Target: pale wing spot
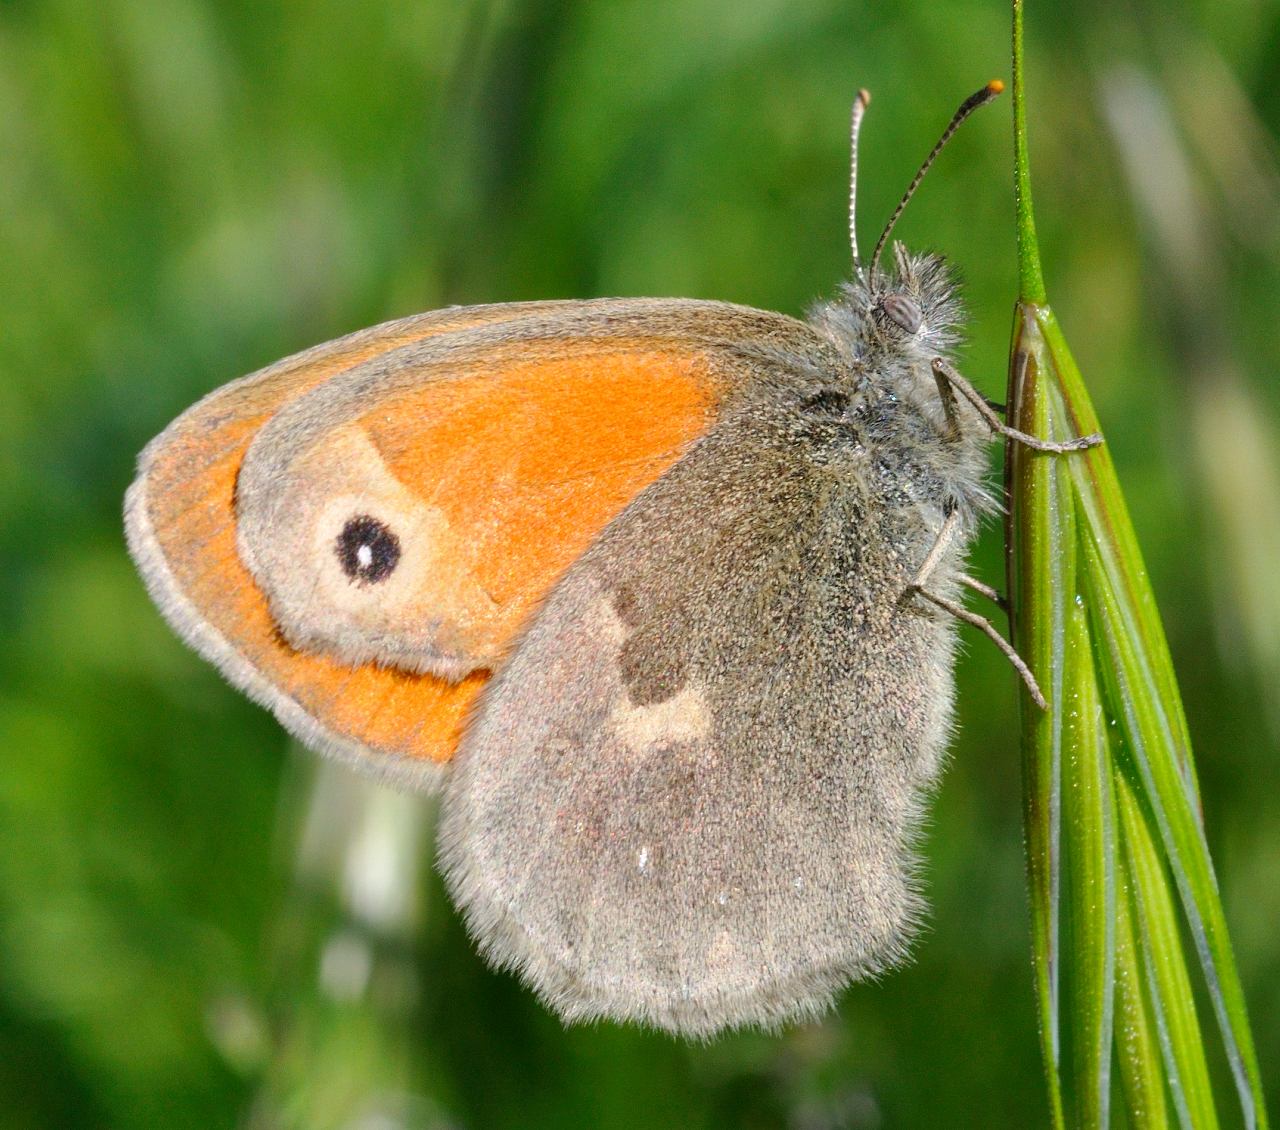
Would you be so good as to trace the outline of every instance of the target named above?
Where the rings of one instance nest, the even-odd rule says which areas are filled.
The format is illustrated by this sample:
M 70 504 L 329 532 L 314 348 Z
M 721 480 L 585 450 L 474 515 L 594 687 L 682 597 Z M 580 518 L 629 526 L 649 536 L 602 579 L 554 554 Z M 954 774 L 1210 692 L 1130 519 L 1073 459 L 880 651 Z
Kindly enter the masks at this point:
M 411 636 L 425 624 L 471 625 L 492 616 L 497 607 L 474 577 L 461 550 L 458 537 L 441 509 L 424 504 L 406 493 L 366 490 L 358 494 L 338 494 L 321 507 L 313 520 L 312 555 L 319 585 L 312 591 L 324 601 L 315 609 L 321 616 L 337 614 L 349 617 L 354 626 Z M 404 552 L 395 570 L 378 586 L 355 585 L 342 569 L 334 544 L 352 514 L 364 508 L 373 512 L 398 537 Z M 372 547 L 361 545 L 354 556 L 360 565 L 373 562 Z
M 644 872 L 647 868 L 649 857 L 649 848 L 645 846 L 640 849 L 637 857 L 638 867 L 641 872 Z
M 708 978 L 714 985 L 717 974 L 721 974 L 733 967 L 739 958 L 739 951 L 729 930 L 720 930 L 708 948 L 706 964 Z
M 620 647 L 626 640 L 630 631 L 617 612 L 613 604 L 609 599 L 602 597 L 596 603 L 596 618 L 607 642 Z
M 611 719 L 616 734 L 632 752 L 645 752 L 672 744 L 697 742 L 705 739 L 711 734 L 711 717 L 705 695 L 697 685 L 690 683 L 674 696 L 663 702 L 635 707 L 622 695 L 615 707 Z
M 453 527 L 444 511 L 398 480 L 362 428 L 353 425 L 335 430 L 298 458 L 272 498 L 241 498 L 248 517 L 239 542 L 240 554 L 267 594 L 276 621 L 291 644 L 299 649 L 326 653 L 341 662 L 352 664 L 375 661 L 409 670 L 427 670 L 454 679 L 484 664 L 495 650 L 489 632 L 501 611 L 475 577 L 464 533 Z M 381 532 L 395 550 L 388 567 L 374 576 L 360 576 L 378 564 L 378 544 L 348 535 L 360 523 Z

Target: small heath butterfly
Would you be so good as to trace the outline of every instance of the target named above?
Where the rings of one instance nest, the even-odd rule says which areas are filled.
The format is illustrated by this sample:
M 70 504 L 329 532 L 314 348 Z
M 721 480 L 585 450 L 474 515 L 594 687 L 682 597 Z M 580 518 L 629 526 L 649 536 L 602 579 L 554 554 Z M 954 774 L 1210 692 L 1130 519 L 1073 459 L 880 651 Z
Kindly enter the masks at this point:
M 847 981 L 876 974 L 900 960 L 921 910 L 913 845 L 951 726 L 956 616 L 996 633 L 959 603 L 964 551 L 989 500 L 985 450 L 994 431 L 1048 450 L 1067 450 L 1012 432 L 948 360 L 962 315 L 945 261 L 892 246 L 892 266 L 879 264 L 891 227 L 938 150 L 966 115 L 1000 91 L 994 82 L 963 103 L 864 264 L 855 256 L 855 278 L 803 320 L 725 303 L 674 299 L 614 299 L 451 308 L 384 324 L 305 351 L 215 391 L 180 416 L 144 450 L 125 508 L 129 548 L 158 607 L 182 637 L 309 747 L 404 787 L 443 792 L 440 853 L 447 884 L 480 948 L 496 965 L 514 968 L 566 1021 L 608 1017 L 701 1038 L 733 1025 L 775 1025 L 819 1014 Z M 868 99 L 862 92 L 854 107 L 855 168 L 858 126 Z

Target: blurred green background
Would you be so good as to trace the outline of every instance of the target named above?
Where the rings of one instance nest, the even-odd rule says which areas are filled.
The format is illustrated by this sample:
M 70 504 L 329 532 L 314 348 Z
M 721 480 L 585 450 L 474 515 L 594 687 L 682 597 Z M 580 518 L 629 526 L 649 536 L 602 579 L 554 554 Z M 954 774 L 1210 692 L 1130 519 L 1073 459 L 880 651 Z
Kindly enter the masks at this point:
M 847 111 L 857 86 L 874 91 L 862 149 L 861 232 L 868 243 L 956 103 L 992 76 L 1008 76 L 1008 10 L 995 0 L 893 4 L 824 0 L 489 3 L 11 0 L 0 7 L 0 1101 L 4 1127 L 251 1127 L 1036 1126 L 1046 1119 L 1032 1001 L 1022 858 L 1013 676 L 995 650 L 972 636 L 960 667 L 959 733 L 926 843 L 932 916 L 911 965 L 877 984 L 853 986 L 828 1022 L 775 1037 L 744 1033 L 701 1047 L 607 1025 L 567 1032 L 510 978 L 489 973 L 471 950 L 431 868 L 431 805 L 381 791 L 291 748 L 277 725 L 177 642 L 150 605 L 124 551 L 118 512 L 136 451 L 186 405 L 217 385 L 303 347 L 394 316 L 451 303 L 616 295 L 712 296 L 798 314 L 846 273 Z M 1277 297 L 1280 280 L 1280 7 L 1262 0 L 1057 5 L 1027 0 L 1033 171 L 1049 289 L 1103 417 L 1166 618 L 1201 768 L 1205 814 L 1270 1092 L 1280 1090 L 1280 484 Z M 947 252 L 965 277 L 974 318 L 964 367 L 982 389 L 1001 398 L 1014 279 L 1008 100 L 963 129 L 901 222 L 903 240 Z M 1000 534 L 992 525 L 974 571 L 1002 584 Z

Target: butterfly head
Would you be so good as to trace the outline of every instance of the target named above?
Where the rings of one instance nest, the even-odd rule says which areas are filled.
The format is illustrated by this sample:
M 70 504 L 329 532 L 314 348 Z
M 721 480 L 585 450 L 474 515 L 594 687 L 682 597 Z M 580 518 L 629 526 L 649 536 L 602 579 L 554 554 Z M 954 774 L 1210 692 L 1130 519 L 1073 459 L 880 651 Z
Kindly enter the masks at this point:
M 857 151 L 861 124 L 871 96 L 864 90 L 859 91 L 853 106 L 851 148 L 850 233 L 855 271 L 853 279 L 834 302 L 823 304 L 813 311 L 811 319 L 852 360 L 874 378 L 895 382 L 904 371 L 914 374 L 927 373 L 929 362 L 957 344 L 963 313 L 952 274 L 941 255 L 909 253 L 899 241 L 892 244 L 893 267 L 880 263 L 895 225 L 933 163 L 960 125 L 978 108 L 1000 95 L 1004 84 L 995 79 L 962 102 L 911 181 L 881 233 L 869 260 L 865 264 L 859 256 L 856 229 Z
M 915 369 L 922 365 L 926 374 L 932 358 L 947 354 L 960 340 L 964 314 L 953 272 L 943 257 L 934 253 L 912 254 L 899 243 L 893 245 L 894 269 L 863 270 L 842 287 L 836 299 L 819 305 L 810 316 L 845 355 L 870 374 L 907 367 Z

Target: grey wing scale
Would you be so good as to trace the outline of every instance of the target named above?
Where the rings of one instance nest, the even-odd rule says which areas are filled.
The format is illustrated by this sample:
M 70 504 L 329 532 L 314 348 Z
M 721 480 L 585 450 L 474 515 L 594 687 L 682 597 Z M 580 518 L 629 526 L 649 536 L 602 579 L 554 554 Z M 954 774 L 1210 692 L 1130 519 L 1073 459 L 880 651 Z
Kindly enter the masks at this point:
M 773 1025 L 818 1014 L 848 980 L 876 974 L 902 958 L 920 908 L 912 849 L 929 785 L 938 772 L 950 716 L 952 627 L 934 616 L 902 609 L 898 599 L 915 566 L 892 511 L 856 462 L 809 458 L 758 411 L 726 416 L 685 458 L 637 498 L 563 578 L 486 695 L 459 752 L 447 791 L 441 843 L 445 875 L 473 933 L 494 962 L 517 969 L 566 1019 L 624 1018 L 695 1037 L 742 1024 Z

